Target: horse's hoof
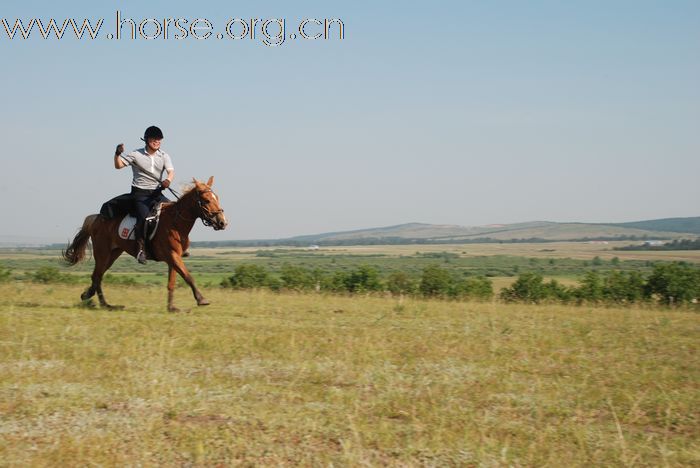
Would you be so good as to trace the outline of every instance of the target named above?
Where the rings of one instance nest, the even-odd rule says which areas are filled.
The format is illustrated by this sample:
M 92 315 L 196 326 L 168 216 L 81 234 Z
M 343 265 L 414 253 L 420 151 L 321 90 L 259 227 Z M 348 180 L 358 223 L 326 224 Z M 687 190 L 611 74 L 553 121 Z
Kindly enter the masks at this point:
M 167 310 L 169 311 L 167 312 L 173 313 L 180 312 L 180 309 L 174 306 L 169 306 Z
M 124 306 L 122 305 L 116 305 L 104 304 L 103 307 L 110 311 L 124 310 Z
M 198 301 L 197 302 L 198 306 L 205 306 L 210 305 L 210 302 L 204 298 Z

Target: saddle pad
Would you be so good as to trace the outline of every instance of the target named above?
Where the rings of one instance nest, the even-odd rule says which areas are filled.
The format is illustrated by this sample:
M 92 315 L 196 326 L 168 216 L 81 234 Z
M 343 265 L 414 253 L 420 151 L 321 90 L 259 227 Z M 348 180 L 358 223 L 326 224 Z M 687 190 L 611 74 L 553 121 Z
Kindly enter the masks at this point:
M 121 239 L 130 240 L 135 240 L 135 230 L 136 218 L 130 215 L 126 215 L 122 220 L 118 228 L 118 234 Z
M 136 217 L 129 215 L 125 215 L 119 225 L 118 230 L 118 234 L 121 239 L 130 240 L 135 240 L 135 233 Z M 155 226 L 149 231 L 148 239 L 152 240 L 157 230 L 159 222 L 162 203 L 158 205 L 154 216 L 156 220 Z M 151 218 L 150 216 L 147 220 Z

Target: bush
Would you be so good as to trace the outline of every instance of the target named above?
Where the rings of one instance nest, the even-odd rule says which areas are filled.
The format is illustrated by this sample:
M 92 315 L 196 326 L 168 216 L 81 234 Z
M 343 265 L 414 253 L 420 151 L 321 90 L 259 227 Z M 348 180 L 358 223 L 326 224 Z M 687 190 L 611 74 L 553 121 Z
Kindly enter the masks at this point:
M 54 283 L 72 283 L 76 281 L 76 278 L 68 274 L 62 274 L 59 269 L 55 267 L 45 266 L 33 273 L 29 274 L 30 279 L 34 282 L 47 284 Z
M 397 271 L 390 274 L 387 279 L 387 288 L 391 293 L 393 295 L 397 296 L 407 294 L 413 294 L 417 288 L 415 281 L 407 274 L 401 271 Z
M 236 289 L 244 289 L 261 288 L 267 286 L 269 275 L 266 269 L 262 266 L 254 264 L 240 264 L 234 270 L 234 274 L 231 276 L 222 280 L 221 285 L 223 287 L 228 287 Z
M 503 301 L 511 302 L 539 303 L 543 301 L 570 302 L 575 296 L 575 290 L 565 286 L 553 279 L 545 283 L 543 278 L 540 274 L 532 273 L 525 273 L 520 275 L 510 288 L 505 288 L 501 290 L 500 296 Z
M 314 282 L 320 284 L 321 289 L 325 291 L 347 293 L 360 293 L 381 291 L 385 289 L 381 281 L 378 270 L 372 266 L 364 265 L 348 272 L 338 271 L 330 276 L 322 276 L 318 270 L 313 272 Z
M 419 287 L 420 293 L 426 297 L 444 297 L 449 296 L 453 283 L 453 279 L 448 271 L 436 265 L 432 265 L 424 268 Z
M 136 280 L 132 276 L 117 275 L 113 275 L 109 273 L 103 277 L 104 283 L 111 284 L 127 286 L 134 286 L 138 284 Z
M 383 286 L 381 282 L 378 270 L 370 265 L 363 265 L 358 268 L 350 272 L 345 281 L 347 291 L 352 293 L 357 292 L 373 292 L 383 290 Z
M 597 303 L 601 302 L 612 303 L 633 303 L 642 301 L 650 295 L 646 293 L 644 278 L 637 272 L 633 272 L 612 271 L 602 275 L 596 272 L 591 271 L 586 273 L 580 283 L 580 286 L 574 290 L 574 294 L 580 302 L 590 302 Z
M 321 288 L 323 291 L 338 292 L 347 292 L 346 285 L 348 274 L 342 271 L 337 271 L 332 275 L 323 277 L 321 280 Z
M 604 297 L 603 290 L 603 281 L 599 273 L 592 271 L 588 271 L 584 276 L 580 283 L 580 287 L 576 289 L 576 295 L 579 300 L 590 302 L 598 302 L 602 301 Z
M 700 297 L 700 269 L 684 263 L 675 262 L 670 264 L 665 264 L 655 265 L 652 273 L 647 282 L 645 289 L 645 293 L 649 296 L 656 295 L 662 303 L 668 305 L 675 304 L 690 303 L 696 300 Z
M 281 291 L 284 287 L 284 283 L 283 282 L 279 277 L 272 275 L 268 275 L 265 281 L 265 286 L 269 288 L 271 290 L 277 292 Z
M 545 293 L 545 297 L 550 300 L 560 301 L 565 303 L 571 301 L 575 296 L 575 289 L 570 288 L 565 286 L 561 284 L 556 280 L 552 279 L 547 283 L 544 284 Z
M 2 283 L 10 281 L 11 277 L 11 270 L 7 269 L 4 265 L 0 264 L 0 283 Z
M 281 269 L 280 275 L 281 285 L 282 288 L 299 291 L 310 290 L 315 289 L 317 282 L 315 273 L 303 267 L 288 264 L 284 264 Z
M 490 300 L 493 296 L 493 288 L 491 280 L 482 276 L 476 277 L 468 277 L 459 282 L 454 282 L 452 293 L 453 297 L 480 300 Z
M 643 278 L 639 273 L 634 271 L 626 273 L 625 272 L 613 271 L 605 276 L 603 282 L 603 298 L 606 302 L 617 303 L 630 303 L 639 302 L 645 299 L 647 295 L 645 292 L 645 283 Z
M 503 300 L 507 302 L 519 302 L 538 303 L 547 297 L 547 291 L 543 282 L 543 277 L 535 273 L 522 273 L 516 280 L 511 287 L 502 289 L 500 295 Z

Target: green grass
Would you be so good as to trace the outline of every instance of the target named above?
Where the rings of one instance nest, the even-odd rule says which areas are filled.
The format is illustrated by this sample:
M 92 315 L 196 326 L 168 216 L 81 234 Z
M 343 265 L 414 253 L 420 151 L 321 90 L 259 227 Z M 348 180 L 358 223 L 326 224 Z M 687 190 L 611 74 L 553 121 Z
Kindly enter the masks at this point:
M 498 252 L 496 245 L 473 245 L 449 246 L 439 251 L 433 246 L 375 246 L 358 250 L 346 248 L 312 251 L 300 249 L 255 249 L 241 250 L 219 249 L 195 249 L 192 256 L 185 261 L 190 271 L 198 278 L 210 285 L 218 285 L 223 279 L 232 275 L 236 266 L 245 263 L 261 265 L 274 274 L 278 273 L 284 264 L 290 264 L 310 269 L 318 269 L 329 275 L 339 271 L 351 271 L 363 265 L 369 265 L 377 269 L 384 278 L 393 272 L 402 271 L 417 280 L 426 266 L 437 265 L 458 275 L 487 276 L 493 278 L 515 278 L 521 273 L 532 272 L 570 282 L 580 278 L 586 271 L 638 271 L 646 274 L 652 271 L 654 261 L 631 258 L 613 263 L 614 256 L 593 250 L 588 257 L 574 258 L 567 256 L 576 254 L 575 249 L 558 246 L 547 249 L 548 243 L 534 246 L 516 246 L 522 249 L 506 255 Z M 60 252 L 56 250 L 7 250 L 0 250 L 0 264 L 10 269 L 15 278 L 20 278 L 43 267 L 55 267 L 66 273 L 88 277 L 95 263 L 90 259 L 69 269 L 60 259 Z M 133 258 L 123 254 L 107 273 L 116 276 L 125 275 L 142 284 L 166 284 L 167 268 L 163 263 L 151 262 L 147 265 L 138 265 Z M 691 262 L 693 253 L 686 253 Z M 583 248 L 591 247 L 583 243 Z
M 0 459 L 2 465 L 213 465 L 217 464 L 292 465 L 540 465 L 559 466 L 622 465 L 671 466 L 700 464 L 699 315 L 690 311 L 486 304 L 309 295 L 204 290 L 214 305 L 179 314 L 165 314 L 165 288 L 105 286 L 108 301 L 128 306 L 124 312 L 109 312 L 77 306 L 84 285 L 38 285 L 15 282 L 0 285 Z M 190 293 L 181 287 L 176 294 L 180 307 L 194 307 Z

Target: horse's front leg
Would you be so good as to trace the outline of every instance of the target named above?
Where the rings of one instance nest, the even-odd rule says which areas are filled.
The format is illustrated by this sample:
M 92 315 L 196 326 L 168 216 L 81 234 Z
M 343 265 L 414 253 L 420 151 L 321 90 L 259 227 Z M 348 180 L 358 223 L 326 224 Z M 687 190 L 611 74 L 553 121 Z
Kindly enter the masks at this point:
M 170 298 L 174 289 L 174 277 L 173 270 L 180 274 L 180 275 L 191 288 L 195 299 L 199 306 L 205 306 L 211 304 L 201 293 L 196 286 L 193 278 L 187 269 L 180 255 L 173 253 L 171 257 L 171 261 L 169 263 L 171 269 L 170 272 L 170 279 L 168 287 L 169 291 L 169 304 L 171 303 Z M 170 287 L 172 282 L 172 288 Z

